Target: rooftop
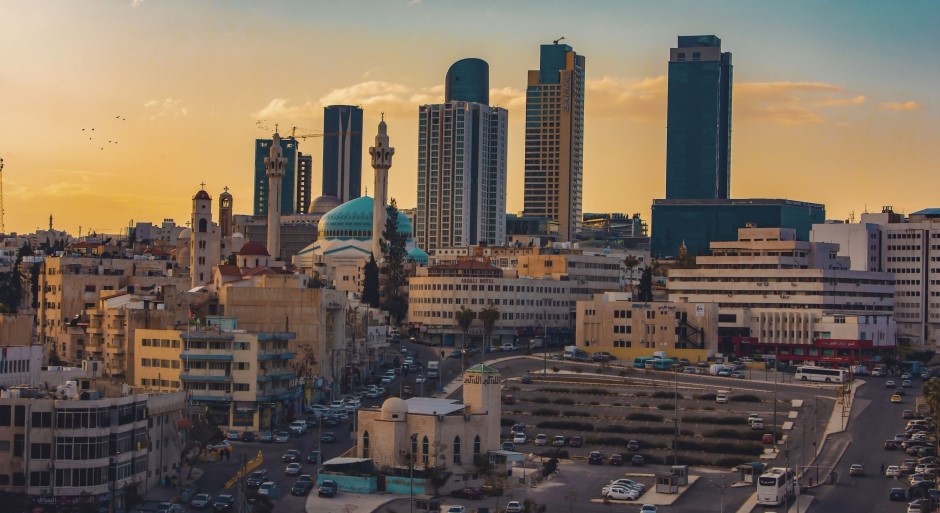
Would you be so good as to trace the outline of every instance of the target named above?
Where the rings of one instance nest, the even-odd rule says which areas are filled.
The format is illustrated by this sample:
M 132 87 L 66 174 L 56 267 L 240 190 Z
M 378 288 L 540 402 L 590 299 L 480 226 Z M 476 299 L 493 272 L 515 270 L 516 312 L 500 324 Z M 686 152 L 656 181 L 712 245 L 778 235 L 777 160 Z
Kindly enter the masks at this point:
M 446 415 L 463 410 L 467 406 L 455 400 L 449 399 L 444 399 L 420 397 L 413 397 L 406 401 L 409 414 L 428 415 Z

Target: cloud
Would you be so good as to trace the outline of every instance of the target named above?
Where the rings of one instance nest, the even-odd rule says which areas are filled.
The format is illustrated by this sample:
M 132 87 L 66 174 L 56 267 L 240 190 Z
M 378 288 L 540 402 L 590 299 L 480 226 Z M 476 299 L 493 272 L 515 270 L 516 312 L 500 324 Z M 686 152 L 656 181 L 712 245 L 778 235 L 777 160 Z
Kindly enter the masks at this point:
M 734 100 L 733 107 L 736 118 L 745 121 L 754 121 L 792 125 L 817 124 L 826 122 L 821 110 L 828 108 L 851 107 L 862 105 L 867 101 L 863 94 L 849 94 L 843 86 L 822 82 L 799 82 L 777 81 L 775 82 L 744 82 L 735 84 L 733 91 Z
M 315 102 L 307 101 L 301 104 L 292 104 L 289 99 L 277 98 L 270 101 L 266 106 L 251 114 L 252 117 L 264 119 L 281 119 L 317 118 L 321 116 L 323 107 L 330 105 L 355 105 L 378 108 L 387 113 L 416 113 L 419 105 L 443 102 L 444 92 L 444 85 L 416 88 L 402 84 L 384 81 L 371 80 L 330 91 Z
M 525 109 L 525 91 L 510 87 L 504 87 L 502 88 L 491 88 L 489 92 L 490 104 L 494 106 L 499 106 L 508 110 Z
M 46 184 L 39 187 L 24 187 L 14 182 L 10 184 L 13 194 L 20 199 L 51 198 L 59 198 L 85 196 L 100 194 L 104 195 L 101 185 L 114 180 L 114 173 L 109 172 L 78 169 L 43 169 L 42 174 L 47 177 Z
M 889 102 L 883 103 L 878 107 L 882 110 L 886 111 L 905 112 L 918 111 L 922 109 L 923 105 L 915 101 L 905 101 L 903 102 Z
M 586 110 L 593 116 L 605 118 L 623 118 L 647 121 L 663 119 L 666 113 L 667 81 L 665 74 L 653 77 L 635 78 L 604 76 L 599 79 L 589 79 L 586 83 Z
M 262 119 L 294 119 L 315 116 L 318 112 L 317 107 L 309 102 L 299 105 L 290 105 L 288 99 L 282 98 L 275 98 L 269 102 L 266 106 L 251 114 L 251 117 Z
M 144 103 L 144 106 L 149 112 L 148 120 L 154 120 L 158 118 L 169 117 L 176 117 L 187 116 L 188 112 L 187 108 L 181 105 L 182 99 L 177 99 L 170 97 L 165 98 L 167 99 L 159 100 L 152 99 Z
M 134 8 L 135 8 L 143 4 L 144 0 L 132 0 L 132 2 L 131 6 Z
M 409 6 L 414 6 L 422 4 L 422 1 L 424 0 L 409 0 L 408 3 Z

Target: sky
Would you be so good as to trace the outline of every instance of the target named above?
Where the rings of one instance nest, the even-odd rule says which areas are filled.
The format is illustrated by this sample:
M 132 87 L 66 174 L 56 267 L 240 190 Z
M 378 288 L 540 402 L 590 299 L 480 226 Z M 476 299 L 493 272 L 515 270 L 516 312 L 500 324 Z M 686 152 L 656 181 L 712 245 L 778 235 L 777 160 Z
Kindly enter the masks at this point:
M 940 57 L 940 2 L 925 0 L 893 2 L 857 1 L 594 1 L 390 0 L 362 1 L 0 0 L 0 147 L 5 231 L 23 233 L 46 227 L 51 214 L 55 230 L 116 233 L 133 222 L 187 221 L 201 182 L 215 199 L 228 186 L 237 213 L 251 213 L 254 139 L 268 137 L 276 123 L 282 133 L 322 131 L 325 104 L 358 104 L 364 109 L 363 186 L 373 191 L 367 148 L 372 144 L 381 112 L 385 113 L 391 145 L 396 148 L 388 191 L 402 209 L 416 205 L 417 106 L 443 101 L 443 79 L 450 64 L 467 57 L 482 58 L 490 64 L 491 103 L 509 109 L 508 211 L 522 210 L 524 94 L 528 69 L 538 69 L 539 46 L 561 37 L 586 59 L 584 166 L 584 212 L 638 212 L 648 221 L 652 199 L 664 197 L 667 61 L 678 35 L 716 34 L 734 61 L 731 185 L 732 197 L 785 198 L 826 204 L 828 219 L 845 219 L 889 205 L 904 214 L 940 204 Z M 300 150 L 314 156 L 313 198 L 321 193 L 321 138 L 300 141 Z

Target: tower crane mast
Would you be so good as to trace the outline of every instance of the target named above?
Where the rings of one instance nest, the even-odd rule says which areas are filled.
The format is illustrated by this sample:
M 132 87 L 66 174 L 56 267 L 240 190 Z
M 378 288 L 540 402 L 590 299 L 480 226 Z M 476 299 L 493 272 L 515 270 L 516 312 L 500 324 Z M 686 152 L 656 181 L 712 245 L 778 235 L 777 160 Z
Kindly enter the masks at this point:
M 3 158 L 0 158 L 0 233 L 5 233 L 4 211 L 3 198 L 3 174 L 4 162 Z

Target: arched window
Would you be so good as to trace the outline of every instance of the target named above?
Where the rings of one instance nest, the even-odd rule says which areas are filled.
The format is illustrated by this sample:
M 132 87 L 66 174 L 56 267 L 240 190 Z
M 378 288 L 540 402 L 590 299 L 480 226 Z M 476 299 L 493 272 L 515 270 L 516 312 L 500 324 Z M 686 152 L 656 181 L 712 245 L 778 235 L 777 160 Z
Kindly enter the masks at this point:
M 422 462 L 426 468 L 429 463 L 429 439 L 425 435 L 422 440 Z
M 455 436 L 453 444 L 453 463 L 457 465 L 461 465 L 461 440 L 459 436 Z
M 411 451 L 412 459 L 414 459 L 418 453 L 417 436 L 416 434 L 411 437 Z
M 369 458 L 370 446 L 370 439 L 368 431 L 363 432 L 362 447 L 362 458 Z
M 204 218 L 199 220 L 198 232 L 199 231 L 200 233 L 204 233 L 207 231 L 207 227 L 208 221 Z
M 476 435 L 474 439 L 473 446 L 473 455 L 477 455 L 481 454 L 481 441 L 479 435 Z

